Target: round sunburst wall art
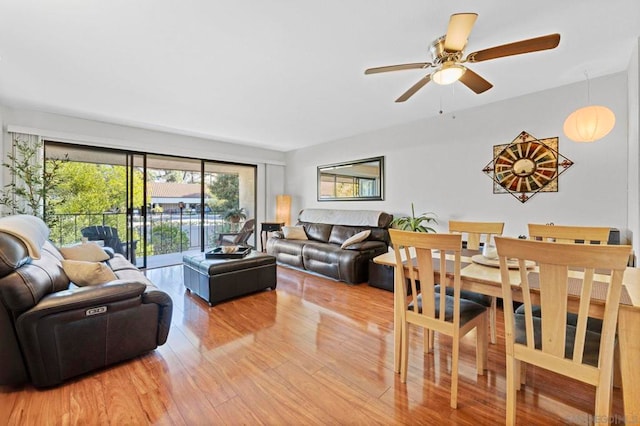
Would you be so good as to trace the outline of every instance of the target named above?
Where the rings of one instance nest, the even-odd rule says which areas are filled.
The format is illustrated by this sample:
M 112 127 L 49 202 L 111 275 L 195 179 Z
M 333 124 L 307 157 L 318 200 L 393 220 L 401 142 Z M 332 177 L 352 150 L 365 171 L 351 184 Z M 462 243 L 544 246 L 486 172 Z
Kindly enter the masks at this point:
M 494 181 L 494 193 L 509 193 L 523 203 L 539 192 L 558 192 L 558 177 L 574 163 L 570 160 L 558 153 L 558 138 L 537 139 L 523 130 L 510 144 L 497 145 L 493 147 L 493 160 L 482 170 Z

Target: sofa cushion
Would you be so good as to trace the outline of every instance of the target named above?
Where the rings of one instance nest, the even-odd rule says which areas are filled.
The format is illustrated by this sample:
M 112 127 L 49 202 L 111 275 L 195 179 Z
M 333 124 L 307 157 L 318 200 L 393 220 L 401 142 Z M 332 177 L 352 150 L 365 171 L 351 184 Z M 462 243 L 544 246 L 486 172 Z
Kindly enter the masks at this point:
M 62 266 L 65 273 L 73 283 L 79 286 L 96 285 L 106 283 L 118 279 L 114 273 L 106 264 L 99 262 L 92 262 L 73 260 L 62 260 Z
M 110 257 L 97 243 L 90 242 L 83 244 L 79 244 L 72 246 L 59 248 L 60 253 L 63 255 L 64 259 L 91 262 L 100 262 L 109 259 Z
M 338 225 L 334 225 L 332 229 L 331 234 L 329 238 L 329 242 L 333 244 L 341 245 L 350 238 L 355 235 L 369 228 L 346 226 Z
M 366 230 L 355 234 L 343 242 L 341 246 L 342 249 L 346 249 L 348 247 L 352 245 L 363 241 L 371 234 L 371 230 Z
M 305 233 L 305 229 L 301 226 L 285 226 L 281 229 L 284 235 L 284 238 L 294 240 L 308 240 L 307 234 Z
M 329 224 L 317 223 L 303 223 L 306 232 L 310 240 L 318 241 L 323 242 L 329 242 L 329 238 L 331 234 L 333 226 Z
M 274 239 L 269 239 L 267 243 L 267 253 L 276 257 L 277 262 L 286 264 L 294 267 L 303 268 L 302 250 L 305 245 L 310 242 L 307 240 L 290 240 L 284 239 L 280 240 Z

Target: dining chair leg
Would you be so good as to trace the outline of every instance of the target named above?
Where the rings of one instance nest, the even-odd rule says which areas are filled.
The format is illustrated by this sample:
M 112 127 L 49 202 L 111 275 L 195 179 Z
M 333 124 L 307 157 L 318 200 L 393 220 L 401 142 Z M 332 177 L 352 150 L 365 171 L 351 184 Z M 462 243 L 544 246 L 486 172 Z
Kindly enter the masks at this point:
M 518 368 L 519 361 L 518 361 L 511 355 L 507 354 L 506 361 L 506 425 L 509 426 L 515 425 L 516 415 L 516 407 L 517 399 L 516 390 L 519 385 Z
M 616 342 L 614 348 L 613 374 L 613 387 L 617 389 L 621 388 L 622 386 L 621 368 L 620 361 L 620 350 L 618 342 Z
M 488 341 L 486 329 L 487 327 L 487 316 L 483 314 L 480 324 L 476 328 L 476 352 L 477 374 L 480 375 L 484 375 L 484 371 L 487 369 L 488 347 Z
M 496 321 L 497 315 L 497 297 L 492 297 L 491 301 L 491 305 L 489 309 L 489 318 L 490 338 L 490 342 L 495 345 L 497 342 Z
M 517 370 L 516 371 L 518 380 L 517 384 L 517 388 L 518 392 L 521 388 L 521 384 L 522 385 L 526 384 L 526 378 L 527 364 L 524 362 L 520 361 L 516 361 L 516 366 Z
M 406 383 L 408 366 L 408 347 L 409 349 L 408 340 L 408 323 L 403 320 L 401 324 L 401 343 L 400 356 L 401 360 L 400 371 L 400 375 L 401 383 Z
M 456 409 L 457 407 L 458 380 L 459 360 L 459 341 L 460 341 L 458 333 L 454 333 L 453 339 L 452 350 L 451 380 L 450 403 L 451 408 Z
M 607 425 L 612 407 L 613 368 L 612 358 L 608 365 L 602 365 L 599 380 L 596 386 L 595 409 L 595 416 L 596 420 L 602 420 L 599 422 L 595 422 L 596 425 Z
M 434 349 L 434 345 L 435 333 L 433 330 L 428 330 L 427 353 L 432 353 Z
M 404 308 L 403 304 L 404 302 L 399 295 L 402 290 L 402 276 L 398 268 L 394 268 L 394 373 L 400 373 L 401 365 L 401 348 L 402 344 L 401 339 L 401 313 Z

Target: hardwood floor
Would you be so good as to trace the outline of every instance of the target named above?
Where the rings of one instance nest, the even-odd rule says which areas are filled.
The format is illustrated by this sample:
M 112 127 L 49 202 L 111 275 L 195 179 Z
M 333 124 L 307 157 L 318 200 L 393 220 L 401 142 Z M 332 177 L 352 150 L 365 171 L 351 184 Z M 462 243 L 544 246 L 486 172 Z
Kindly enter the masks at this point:
M 73 380 L 53 389 L 39 390 L 29 386 L 18 388 L 0 387 L 0 425 L 95 424 L 187 424 L 277 424 L 458 424 L 462 425 L 503 424 L 505 416 L 504 330 L 501 311 L 498 315 L 498 344 L 489 347 L 489 369 L 484 376 L 476 376 L 473 341 L 467 339 L 461 347 L 458 410 L 449 408 L 450 366 L 450 339 L 437 336 L 434 354 L 423 355 L 419 331 L 412 331 L 407 384 L 402 384 L 392 369 L 393 353 L 392 293 L 363 284 L 352 286 L 278 266 L 278 287 L 276 291 L 266 291 L 210 307 L 198 297 L 185 292 L 182 282 L 182 266 L 148 270 L 148 277 L 172 296 L 174 303 L 173 323 L 167 344 L 140 358 Z M 595 391 L 589 386 L 529 367 L 526 385 L 518 396 L 517 421 L 522 425 L 587 424 L 593 408 Z M 622 415 L 621 393 L 618 388 L 614 392 L 614 414 Z

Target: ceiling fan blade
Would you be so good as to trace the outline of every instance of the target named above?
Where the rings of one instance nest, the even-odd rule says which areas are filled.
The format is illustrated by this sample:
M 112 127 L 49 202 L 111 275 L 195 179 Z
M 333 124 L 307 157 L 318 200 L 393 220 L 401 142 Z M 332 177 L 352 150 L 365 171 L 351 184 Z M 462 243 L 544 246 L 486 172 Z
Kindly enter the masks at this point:
M 476 73 L 471 70 L 467 68 L 463 75 L 459 80 L 461 82 L 477 94 L 482 93 L 492 88 L 493 85 Z
M 397 98 L 395 102 L 403 102 L 407 100 L 412 96 L 420 89 L 428 83 L 431 79 L 431 74 L 428 74 L 420 80 L 398 98 Z
M 462 51 L 466 44 L 470 33 L 478 16 L 476 13 L 460 13 L 451 15 L 445 39 L 444 46 L 445 50 L 450 51 Z
M 527 53 L 545 50 L 552 49 L 558 46 L 560 39 L 560 34 L 557 33 L 507 44 L 486 49 L 471 53 L 467 57 L 466 61 L 474 63 L 503 57 Z
M 423 62 L 421 63 L 411 63 L 395 65 L 378 67 L 370 68 L 364 71 L 366 75 L 371 74 L 394 71 L 413 69 L 422 69 L 427 68 L 433 66 L 430 62 Z

